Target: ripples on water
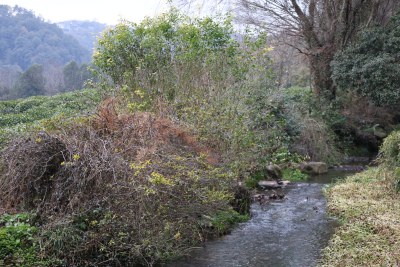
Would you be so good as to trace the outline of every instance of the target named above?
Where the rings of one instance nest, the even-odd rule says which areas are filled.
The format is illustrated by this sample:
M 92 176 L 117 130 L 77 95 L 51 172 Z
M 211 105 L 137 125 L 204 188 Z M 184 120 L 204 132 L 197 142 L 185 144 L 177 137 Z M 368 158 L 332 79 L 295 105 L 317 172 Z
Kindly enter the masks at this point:
M 299 183 L 291 185 L 286 189 L 286 199 L 277 201 L 272 201 L 265 205 L 252 204 L 252 219 L 236 228 L 232 233 L 217 240 L 208 242 L 204 248 L 197 249 L 187 258 L 179 262 L 172 263 L 168 266 L 187 267 L 240 267 L 244 266 L 259 267 L 286 267 L 290 266 L 301 267 L 308 267 L 317 265 L 321 250 L 326 246 L 336 224 L 335 220 L 325 214 L 326 202 L 322 192 L 323 187 L 335 178 L 347 175 L 351 172 L 338 172 L 332 171 L 328 174 L 311 178 L 310 183 Z

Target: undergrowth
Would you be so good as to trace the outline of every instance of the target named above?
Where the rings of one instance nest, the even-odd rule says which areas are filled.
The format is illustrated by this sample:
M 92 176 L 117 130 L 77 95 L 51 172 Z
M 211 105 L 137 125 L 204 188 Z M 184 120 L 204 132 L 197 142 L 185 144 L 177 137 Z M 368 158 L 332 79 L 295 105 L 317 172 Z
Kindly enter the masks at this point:
M 88 266 L 129 265 L 138 264 L 151 266 L 156 263 L 168 261 L 187 253 L 190 249 L 204 242 L 207 237 L 216 236 L 227 231 L 232 225 L 245 219 L 235 212 L 230 205 L 234 197 L 235 187 L 231 173 L 218 164 L 217 152 L 199 143 L 196 138 L 167 119 L 157 117 L 149 113 L 124 114 L 116 111 L 113 99 L 106 101 L 95 116 L 84 120 L 75 120 L 48 131 L 39 131 L 36 135 L 26 138 L 16 138 L 2 152 L 3 165 L 0 201 L 3 208 L 19 211 L 36 210 L 42 220 L 38 237 L 41 256 L 58 258 L 69 266 Z
M 400 191 L 400 131 L 395 131 L 385 139 L 380 151 L 380 161 L 385 167 L 394 171 L 393 180 L 393 184 L 397 191 Z
M 33 214 L 22 213 L 13 215 L 5 214 L 0 217 L 0 266 L 17 266 L 36 267 L 53 266 L 59 263 L 56 259 L 43 258 L 39 255 L 40 251 L 36 238 L 39 230 L 33 223 Z

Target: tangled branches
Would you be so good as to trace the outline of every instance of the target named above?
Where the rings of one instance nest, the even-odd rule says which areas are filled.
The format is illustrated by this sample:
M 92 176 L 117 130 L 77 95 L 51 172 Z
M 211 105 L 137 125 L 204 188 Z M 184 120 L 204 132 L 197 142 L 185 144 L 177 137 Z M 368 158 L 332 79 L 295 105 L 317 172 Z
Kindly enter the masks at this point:
M 111 100 L 104 104 L 95 117 L 75 122 L 47 133 L 41 132 L 33 138 L 14 140 L 2 153 L 4 169 L 2 175 L 0 202 L 5 207 L 21 210 L 36 210 L 40 214 L 43 232 L 40 241 L 44 254 L 56 255 L 71 266 L 144 264 L 149 265 L 181 255 L 191 247 L 200 244 L 210 234 L 218 234 L 215 229 L 209 227 L 211 218 L 222 211 L 232 211 L 229 202 L 233 199 L 231 176 L 213 164 L 217 161 L 196 139 L 167 119 L 158 118 L 149 113 L 118 114 Z

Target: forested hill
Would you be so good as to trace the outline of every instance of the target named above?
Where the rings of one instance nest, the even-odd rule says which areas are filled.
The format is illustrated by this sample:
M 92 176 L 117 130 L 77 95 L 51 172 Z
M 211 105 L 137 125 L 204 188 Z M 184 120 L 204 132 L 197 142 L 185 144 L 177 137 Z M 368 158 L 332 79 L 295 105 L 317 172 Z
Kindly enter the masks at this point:
M 57 24 L 65 33 L 70 35 L 74 37 L 81 45 L 89 51 L 93 51 L 94 45 L 96 43 L 97 37 L 108 25 L 97 22 L 91 21 L 82 21 L 72 20 L 70 21 L 66 21 L 58 23 Z
M 17 6 L 13 7 L 5 5 L 0 5 L 0 65 L 17 65 L 25 70 L 34 64 L 49 65 L 63 65 L 71 61 L 75 61 L 79 63 L 88 62 L 90 59 L 91 53 L 86 49 L 73 37 L 65 33 L 55 24 L 45 22 L 42 18 L 38 17 L 32 12 L 26 9 Z

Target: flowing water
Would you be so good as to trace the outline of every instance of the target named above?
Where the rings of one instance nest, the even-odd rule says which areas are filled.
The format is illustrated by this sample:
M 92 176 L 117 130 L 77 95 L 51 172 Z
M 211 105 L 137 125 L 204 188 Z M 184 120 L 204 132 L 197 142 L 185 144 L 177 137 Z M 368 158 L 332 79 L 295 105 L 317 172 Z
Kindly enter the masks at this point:
M 252 216 L 251 220 L 238 226 L 232 233 L 217 240 L 208 242 L 205 247 L 197 249 L 187 258 L 169 265 L 180 267 L 240 267 L 244 266 L 255 267 L 286 267 L 290 266 L 301 267 L 307 267 L 316 266 L 322 250 L 325 247 L 337 224 L 335 220 L 326 214 L 326 201 L 323 195 L 323 188 L 327 186 L 327 183 L 339 177 L 343 177 L 354 172 L 332 170 L 328 174 L 312 177 L 308 183 L 296 183 L 288 186 L 284 191 L 286 197 L 282 200 L 273 200 L 264 204 L 254 203 L 251 208 Z

